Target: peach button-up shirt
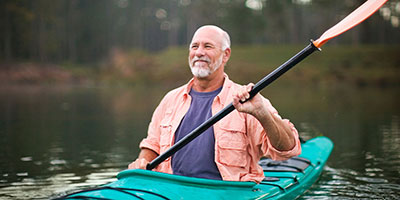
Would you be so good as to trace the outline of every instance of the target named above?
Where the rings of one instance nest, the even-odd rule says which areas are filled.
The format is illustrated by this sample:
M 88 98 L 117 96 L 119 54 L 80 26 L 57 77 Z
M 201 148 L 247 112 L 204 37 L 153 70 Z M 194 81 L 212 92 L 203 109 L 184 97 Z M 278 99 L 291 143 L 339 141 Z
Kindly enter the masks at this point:
M 234 110 L 229 114 L 218 122 L 213 126 L 215 138 L 215 162 L 223 180 L 234 181 L 247 181 L 262 182 L 264 175 L 262 168 L 257 164 L 261 157 L 268 157 L 275 160 L 284 160 L 301 153 L 301 148 L 298 133 L 293 124 L 286 119 L 282 119 L 290 125 L 293 135 L 296 140 L 294 148 L 288 151 L 279 151 L 272 146 L 266 133 L 262 126 L 256 118 L 251 115 Z M 191 101 L 189 93 L 193 83 L 193 78 L 189 83 L 171 91 L 164 97 L 154 113 L 148 129 L 148 136 L 140 144 L 140 148 L 148 148 L 159 154 L 163 153 L 173 145 L 175 132 L 189 108 Z M 215 98 L 212 105 L 212 113 L 215 114 L 232 102 L 232 94 L 240 85 L 233 83 L 225 73 L 225 78 L 223 88 Z M 172 174 L 171 159 L 170 157 L 155 168 L 156 171 L 168 173 Z M 277 111 L 265 97 L 265 102 L 272 113 L 279 116 Z

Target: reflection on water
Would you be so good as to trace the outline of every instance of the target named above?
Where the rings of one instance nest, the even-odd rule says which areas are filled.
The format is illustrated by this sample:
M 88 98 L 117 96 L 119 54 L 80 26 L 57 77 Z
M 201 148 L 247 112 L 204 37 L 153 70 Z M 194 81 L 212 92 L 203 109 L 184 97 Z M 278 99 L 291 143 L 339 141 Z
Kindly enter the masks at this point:
M 151 114 L 163 95 L 169 89 L 144 87 L 121 88 L 86 88 L 65 86 L 43 87 L 16 86 L 0 88 L 0 176 L 0 199 L 40 199 L 58 196 L 81 189 L 95 186 L 114 181 L 117 173 L 125 168 L 138 154 L 138 144 L 145 135 Z M 384 89 L 360 89 L 340 87 L 327 89 L 293 86 L 277 88 L 273 85 L 262 93 L 269 98 L 282 115 L 295 123 L 301 135 L 307 139 L 323 134 L 333 140 L 335 147 L 320 180 L 300 199 L 346 199 L 359 198 L 396 199 L 400 198 L 400 106 L 396 100 L 400 95 L 398 88 Z
M 111 182 L 116 180 L 115 176 L 120 169 L 105 169 L 101 170 L 93 170 L 93 173 L 83 176 L 72 173 L 65 173 L 55 174 L 50 177 L 46 178 L 37 177 L 35 178 L 24 178 L 17 182 L 12 183 L 7 186 L 1 188 L 0 193 L 0 197 L 4 198 L 15 199 L 46 199 L 60 195 L 67 194 L 66 192 L 70 192 L 74 191 L 78 189 L 82 189 Z
M 337 165 L 331 160 L 337 160 L 337 157 L 331 158 L 329 164 L 336 167 L 327 166 L 319 182 L 312 187 L 306 194 L 302 196 L 302 199 L 319 199 L 328 197 L 335 199 L 357 198 L 368 199 L 400 199 L 400 140 L 400 121 L 398 116 L 393 116 L 387 125 L 381 125 L 379 131 L 382 137 L 381 141 L 377 141 L 376 138 L 370 138 L 376 142 L 376 148 L 360 152 L 354 152 L 344 153 L 338 158 L 343 160 Z M 365 166 L 358 168 L 351 169 L 346 167 L 350 163 L 363 161 Z

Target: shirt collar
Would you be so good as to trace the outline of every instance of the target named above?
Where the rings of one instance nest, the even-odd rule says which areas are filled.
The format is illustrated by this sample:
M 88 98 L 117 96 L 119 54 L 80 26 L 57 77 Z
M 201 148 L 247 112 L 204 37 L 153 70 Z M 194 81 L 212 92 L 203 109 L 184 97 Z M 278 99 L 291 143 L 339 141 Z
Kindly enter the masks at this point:
M 220 99 L 220 103 L 224 103 L 227 99 L 229 91 L 229 88 L 232 86 L 233 82 L 231 81 L 226 73 L 224 73 L 224 80 L 223 87 L 220 93 L 215 97 Z M 183 96 L 186 97 L 188 96 L 191 89 L 194 83 L 194 78 L 192 78 L 186 85 Z

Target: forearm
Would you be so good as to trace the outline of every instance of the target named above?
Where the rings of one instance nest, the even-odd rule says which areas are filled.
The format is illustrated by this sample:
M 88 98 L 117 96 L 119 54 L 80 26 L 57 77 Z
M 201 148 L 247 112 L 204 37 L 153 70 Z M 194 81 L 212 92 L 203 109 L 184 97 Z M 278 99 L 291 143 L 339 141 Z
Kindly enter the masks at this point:
M 295 137 L 289 124 L 281 119 L 280 117 L 270 112 L 267 108 L 262 108 L 264 109 L 258 109 L 258 112 L 254 115 L 260 123 L 266 132 L 270 142 L 274 148 L 280 151 L 288 151 L 294 148 L 296 139 L 293 137 Z
M 146 148 L 142 148 L 140 153 L 139 154 L 138 159 L 144 159 L 148 161 L 149 162 L 156 158 L 158 155 L 157 153 L 150 149 Z
M 233 95 L 233 104 L 238 111 L 250 114 L 254 116 L 261 124 L 267 134 L 271 144 L 279 151 L 286 151 L 290 150 L 294 148 L 296 144 L 296 139 L 289 124 L 284 121 L 277 115 L 273 114 L 272 110 L 268 109 L 266 101 L 260 94 L 256 94 L 253 98 L 243 103 L 239 102 L 241 101 L 243 102 L 250 97 L 249 93 L 254 84 L 252 83 L 237 89 L 237 90 Z

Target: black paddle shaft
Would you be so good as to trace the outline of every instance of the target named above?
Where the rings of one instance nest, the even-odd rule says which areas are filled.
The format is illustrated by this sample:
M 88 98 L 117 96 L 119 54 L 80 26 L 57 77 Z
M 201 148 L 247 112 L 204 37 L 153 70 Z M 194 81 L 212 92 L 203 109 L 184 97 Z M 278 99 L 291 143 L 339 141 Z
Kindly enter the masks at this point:
M 153 169 L 162 162 L 171 156 L 190 142 L 221 119 L 227 115 L 235 109 L 231 103 L 216 114 L 204 122 L 199 126 L 176 143 L 169 149 L 165 152 L 157 157 L 146 166 L 147 171 Z M 254 86 L 250 92 L 250 97 L 246 101 L 250 99 L 267 86 L 298 63 L 304 59 L 312 53 L 319 48 L 315 47 L 312 41 L 310 44 L 298 53 L 276 69 L 270 73 L 258 82 Z

